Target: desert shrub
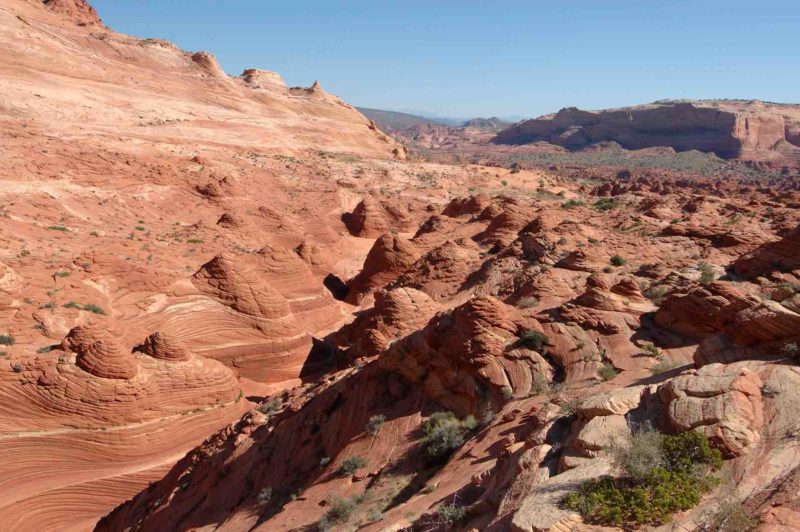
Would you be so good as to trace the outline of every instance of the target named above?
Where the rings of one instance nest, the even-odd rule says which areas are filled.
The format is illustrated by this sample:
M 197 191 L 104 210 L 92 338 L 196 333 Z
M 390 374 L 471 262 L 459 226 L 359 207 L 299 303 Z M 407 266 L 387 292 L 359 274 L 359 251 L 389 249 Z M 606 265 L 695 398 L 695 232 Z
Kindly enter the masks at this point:
M 320 458 L 319 463 L 320 467 L 324 467 L 328 465 L 330 463 L 331 459 L 332 458 L 328 456 L 324 456 Z
M 649 288 L 645 291 L 644 295 L 652 301 L 656 305 L 660 306 L 663 302 L 664 297 L 667 291 L 667 287 L 662 285 L 657 286 L 653 286 Z
M 72 274 L 68 271 L 59 271 L 54 274 L 54 275 L 61 278 L 65 278 L 70 276 Z
M 536 351 L 541 352 L 543 348 L 551 345 L 548 336 L 541 332 L 534 330 L 528 330 L 521 333 L 518 338 L 517 345 L 523 347 Z
M 510 386 L 504 386 L 501 388 L 501 392 L 505 400 L 509 400 L 513 398 L 513 388 Z
M 11 346 L 15 344 L 15 339 L 12 335 L 8 334 L 3 334 L 5 335 L 0 335 L 0 345 Z
M 649 342 L 642 345 L 642 353 L 652 358 L 659 360 L 663 360 L 663 354 L 659 348 L 652 343 Z
M 337 476 L 348 476 L 352 475 L 357 471 L 362 468 L 366 465 L 366 460 L 362 457 L 358 455 L 354 455 L 342 461 L 342 462 L 336 471 Z
M 425 421 L 422 427 L 423 435 L 421 445 L 423 453 L 430 463 L 439 463 L 445 460 L 464 443 L 466 432 L 477 429 L 480 423 L 474 416 L 467 416 L 463 421 L 458 419 L 453 412 L 436 412 L 429 419 Z
M 386 420 L 386 415 L 379 414 L 370 417 L 367 423 L 366 428 L 369 433 L 373 435 L 377 435 Z
M 73 301 L 70 301 L 66 303 L 62 306 L 65 308 L 81 309 L 81 305 Z
M 550 383 L 545 375 L 539 372 L 535 372 L 532 377 L 531 389 L 530 391 L 532 395 L 540 395 L 548 393 L 550 390 Z
M 259 504 L 264 504 L 270 501 L 272 497 L 272 487 L 265 487 L 258 492 L 257 496 L 257 500 Z
M 21 363 L 17 362 L 13 363 L 12 364 L 12 369 L 13 369 L 15 373 L 21 373 L 24 371 L 24 367 Z
M 702 496 L 714 486 L 716 479 L 708 475 L 708 471 L 718 469 L 721 464 L 721 454 L 710 446 L 708 439 L 702 433 L 691 431 L 669 436 L 660 434 L 649 427 L 633 434 L 625 446 L 611 447 L 612 459 L 625 476 L 618 478 L 607 476 L 587 481 L 563 500 L 565 506 L 581 513 L 587 522 L 606 525 L 633 527 L 647 524 L 656 525 L 668 522 L 674 512 L 690 509 L 698 504 Z
M 36 353 L 39 354 L 47 353 L 53 350 L 53 346 L 44 346 L 36 349 Z
M 571 399 L 561 403 L 559 406 L 560 411 L 563 415 L 570 416 L 575 415 L 581 403 L 578 399 Z
M 441 523 L 447 526 L 451 526 L 460 521 L 463 520 L 466 515 L 466 510 L 464 507 L 453 504 L 447 504 L 447 503 L 440 506 L 437 512 L 438 518 Z
M 83 310 L 94 313 L 95 314 L 104 315 L 106 314 L 105 310 L 101 307 L 97 305 L 90 303 L 83 306 Z
M 593 208 L 598 211 L 607 211 L 616 208 L 617 206 L 616 202 L 610 198 L 602 198 L 593 204 Z
M 716 275 L 712 266 L 706 263 L 701 263 L 698 265 L 698 269 L 700 272 L 700 276 L 699 281 L 702 285 L 706 285 L 712 282 L 716 279 Z
M 204 241 L 201 239 L 193 238 L 191 239 L 187 239 L 186 242 L 192 244 L 202 244 Z
M 619 373 L 613 365 L 606 363 L 601 366 L 598 370 L 598 375 L 602 380 L 607 381 L 615 377 Z
M 265 401 L 258 406 L 257 410 L 263 414 L 269 415 L 275 412 L 281 408 L 283 404 L 281 399 L 277 396 L 272 396 L 269 400 Z
M 615 269 L 611 266 L 605 266 L 602 271 L 605 273 L 612 273 L 614 270 Z
M 728 499 L 721 502 L 714 513 L 710 517 L 704 529 L 716 532 L 748 532 L 754 529 L 759 524 L 759 520 L 750 515 L 744 507 L 738 502 L 734 500 Z
M 566 209 L 570 209 L 586 205 L 583 201 L 572 199 L 571 199 L 561 204 L 562 208 Z
M 50 230 L 66 232 L 68 230 L 65 226 L 61 225 L 52 225 L 47 227 Z
M 610 261 L 611 265 L 619 267 L 624 265 L 627 262 L 624 258 L 619 255 L 615 255 L 611 257 Z
M 530 308 L 536 306 L 539 302 L 537 298 L 533 297 L 522 297 L 517 302 L 516 306 L 523 309 Z
M 792 358 L 797 358 L 800 353 L 800 348 L 796 343 L 792 342 L 784 345 L 781 349 L 781 354 L 787 357 Z
M 674 361 L 664 359 L 659 362 L 650 368 L 651 375 L 658 375 L 672 370 L 680 366 L 680 364 Z
M 335 525 L 341 525 L 347 522 L 353 513 L 357 509 L 360 499 L 358 496 L 347 498 L 341 498 L 337 497 L 332 499 L 328 510 L 318 524 L 319 531 L 325 531 L 332 530 Z

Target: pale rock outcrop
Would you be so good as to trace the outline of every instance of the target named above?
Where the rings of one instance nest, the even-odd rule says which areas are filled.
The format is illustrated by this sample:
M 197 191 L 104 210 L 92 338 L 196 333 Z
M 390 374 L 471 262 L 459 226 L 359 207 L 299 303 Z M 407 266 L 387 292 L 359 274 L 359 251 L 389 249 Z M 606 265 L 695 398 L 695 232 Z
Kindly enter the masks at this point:
M 762 399 L 762 382 L 758 374 L 746 368 L 729 367 L 719 364 L 710 364 L 699 369 L 672 379 L 659 388 L 659 395 L 666 407 L 670 424 L 678 431 L 700 429 L 729 456 L 742 456 L 761 441 L 760 431 L 764 423 Z

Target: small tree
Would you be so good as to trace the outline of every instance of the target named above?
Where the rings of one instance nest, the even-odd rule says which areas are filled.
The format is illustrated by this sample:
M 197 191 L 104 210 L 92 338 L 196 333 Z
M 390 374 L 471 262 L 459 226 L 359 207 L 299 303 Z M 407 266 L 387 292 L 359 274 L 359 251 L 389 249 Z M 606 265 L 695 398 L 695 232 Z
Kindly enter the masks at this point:
M 378 434 L 386 419 L 386 415 L 379 414 L 371 417 L 369 419 L 366 427 L 368 432 L 373 435 L 377 435 Z

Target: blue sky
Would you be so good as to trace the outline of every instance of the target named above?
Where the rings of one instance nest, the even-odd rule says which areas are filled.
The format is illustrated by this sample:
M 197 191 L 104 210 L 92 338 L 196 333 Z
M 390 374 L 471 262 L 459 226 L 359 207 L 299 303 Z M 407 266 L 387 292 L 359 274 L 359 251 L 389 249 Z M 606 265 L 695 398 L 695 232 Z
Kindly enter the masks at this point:
M 174 0 L 91 0 L 106 24 L 116 30 L 137 36 L 166 38 L 185 49 L 212 51 L 228 73 L 237 74 L 249 66 L 280 72 L 290 85 L 308 85 L 318 79 L 325 88 L 355 105 L 385 109 L 423 111 L 444 116 L 536 116 L 568 106 L 595 109 L 642 103 L 664 98 L 747 98 L 800 103 L 800 1 L 637 0 L 495 1 L 456 0 L 356 1 Z

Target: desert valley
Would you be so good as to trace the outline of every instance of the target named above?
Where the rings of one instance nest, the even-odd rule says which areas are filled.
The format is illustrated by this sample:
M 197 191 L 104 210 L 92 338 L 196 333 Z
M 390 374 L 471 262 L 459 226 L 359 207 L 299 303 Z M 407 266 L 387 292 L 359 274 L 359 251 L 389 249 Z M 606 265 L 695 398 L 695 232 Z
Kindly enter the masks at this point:
M 288 87 L 278 73 L 253 68 L 228 76 L 209 52 L 184 50 L 164 40 L 135 38 L 109 29 L 85 0 L 3 0 L 0 10 L 0 527 L 4 531 L 328 530 L 403 531 L 483 530 L 516 532 L 656 528 L 663 530 L 800 530 L 800 259 L 800 105 L 731 100 L 669 100 L 605 111 L 566 110 L 513 124 L 492 117 L 455 124 L 353 106 L 324 89 L 325 79 L 308 87 Z

